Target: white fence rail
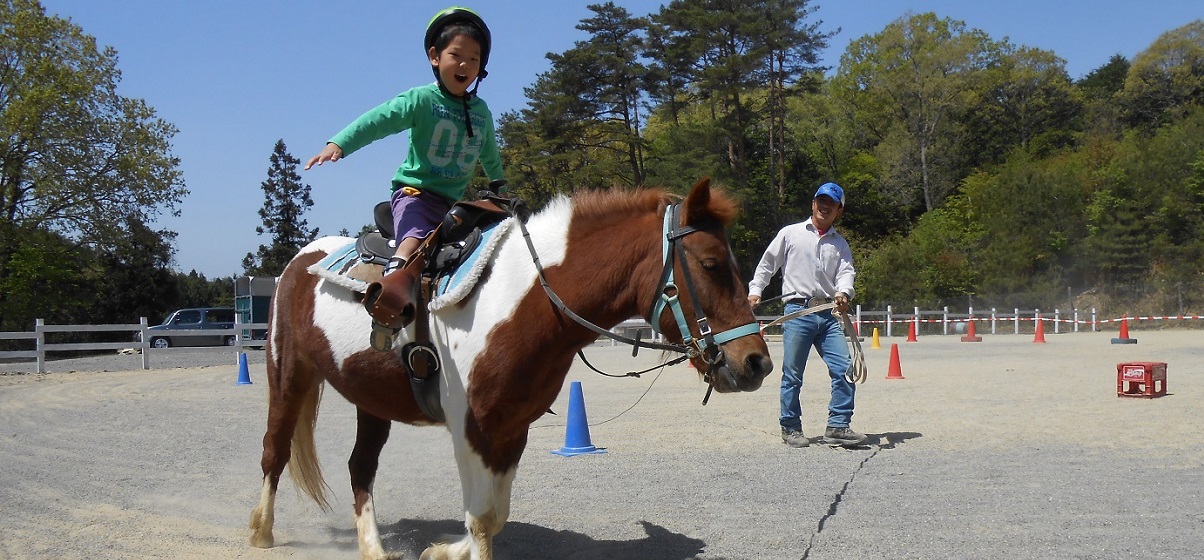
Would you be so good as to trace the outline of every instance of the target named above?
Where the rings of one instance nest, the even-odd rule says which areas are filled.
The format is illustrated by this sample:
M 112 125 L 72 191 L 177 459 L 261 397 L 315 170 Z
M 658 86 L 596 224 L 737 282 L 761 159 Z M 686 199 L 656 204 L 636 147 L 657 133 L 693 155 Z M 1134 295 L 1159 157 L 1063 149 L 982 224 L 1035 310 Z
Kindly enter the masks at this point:
M 178 348 L 155 348 L 149 345 L 153 337 L 185 338 L 202 336 L 211 337 L 227 332 L 234 335 L 234 345 L 202 347 L 188 347 L 189 350 L 202 350 L 237 353 L 248 347 L 262 347 L 266 343 L 262 340 L 253 340 L 250 336 L 251 332 L 268 328 L 266 323 L 240 323 L 237 314 L 234 326 L 231 330 L 171 329 L 158 329 L 150 332 L 146 318 L 142 317 L 139 323 L 88 325 L 47 325 L 42 318 L 35 321 L 35 330 L 31 332 L 0 332 L 0 340 L 28 340 L 33 342 L 34 349 L 26 350 L 0 351 L 0 360 L 37 360 L 37 373 L 46 373 L 46 359 L 48 354 L 56 352 L 134 349 L 141 352 L 143 369 L 150 369 L 153 354 L 173 352 Z M 130 332 L 129 341 L 119 342 L 52 343 L 45 340 L 48 333 L 109 332 Z M 140 333 L 136 341 L 135 333 Z
M 859 305 L 854 308 L 854 323 L 858 333 L 864 336 L 866 328 L 883 327 L 884 336 L 891 337 L 895 326 L 904 327 L 903 336 L 913 323 L 919 333 L 922 325 L 929 325 L 929 331 L 939 329 L 940 334 L 962 333 L 968 321 L 989 324 L 989 334 L 1021 333 L 1021 323 L 1046 322 L 1052 325 L 1052 334 L 1060 333 L 1064 324 L 1068 331 L 1078 332 L 1089 327 L 1092 332 L 1097 332 L 1103 324 L 1132 320 L 1198 320 L 1204 317 L 1194 315 L 1172 316 L 1140 316 L 1100 319 L 1094 307 L 1089 313 L 1076 309 L 1064 314 L 1059 308 L 1043 315 L 1041 309 L 1001 311 L 993 308 L 988 311 L 970 309 L 965 313 L 950 312 L 947 307 L 939 310 L 922 310 L 916 307 L 907 312 L 898 312 L 888 305 L 885 311 L 867 311 Z M 136 324 L 71 325 L 45 325 L 43 319 L 37 319 L 34 332 L 0 332 L 0 340 L 34 340 L 34 350 L 0 351 L 0 360 L 15 359 L 35 359 L 38 373 L 45 373 L 46 354 L 54 352 L 135 349 L 141 351 L 143 368 L 148 370 L 154 353 L 175 351 L 175 348 L 154 348 L 150 346 L 151 334 L 145 316 Z M 83 332 L 101 332 L 124 331 L 132 333 L 129 342 L 63 343 L 47 343 L 45 333 Z M 263 347 L 264 341 L 250 339 L 249 332 L 268 328 L 266 323 L 240 323 L 237 316 L 232 333 L 239 333 L 233 346 L 199 348 L 217 352 L 241 352 L 244 347 Z M 630 337 L 640 330 L 645 340 L 655 338 L 650 325 L 642 319 L 630 319 L 614 327 L 611 332 Z M 189 330 L 174 329 L 153 331 L 154 336 L 186 337 L 215 335 L 214 330 Z M 776 315 L 757 315 L 757 321 L 766 324 L 780 317 Z M 140 341 L 134 341 L 133 333 L 141 333 Z
M 900 335 L 905 337 L 913 324 L 918 334 L 925 325 L 926 334 L 963 334 L 968 322 L 973 321 L 979 326 L 989 325 L 989 331 L 978 330 L 979 334 L 1021 334 L 1023 324 L 1026 334 L 1035 331 L 1036 321 L 1042 321 L 1051 333 L 1090 331 L 1098 333 L 1104 325 L 1126 321 L 1146 321 L 1199 320 L 1204 317 L 1196 315 L 1164 316 L 1124 316 L 1116 318 L 1100 318 L 1096 309 L 1063 311 L 1055 308 L 1052 312 L 1036 309 L 1027 310 L 1016 308 L 1009 311 L 993 308 L 984 311 L 971 308 L 965 313 L 950 312 L 948 307 L 935 310 L 921 310 L 918 306 L 906 311 L 894 310 L 890 305 L 883 311 L 864 310 L 859 304 L 853 311 L 853 323 L 859 335 L 867 335 L 866 329 L 880 328 L 883 336 L 895 336 L 894 327 L 902 327 Z M 651 335 L 651 326 L 642 319 L 629 319 L 616 326 L 612 331 L 625 336 L 631 336 L 636 330 L 643 330 L 649 339 Z M 757 315 L 756 320 L 763 325 L 777 319 L 779 315 Z

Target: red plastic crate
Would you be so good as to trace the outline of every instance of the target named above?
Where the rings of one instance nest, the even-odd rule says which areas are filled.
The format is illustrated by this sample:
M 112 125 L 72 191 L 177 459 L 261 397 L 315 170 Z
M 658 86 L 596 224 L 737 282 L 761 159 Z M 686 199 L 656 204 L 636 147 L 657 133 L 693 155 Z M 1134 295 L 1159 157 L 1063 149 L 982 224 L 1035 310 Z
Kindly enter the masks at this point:
M 1117 364 L 1117 397 L 1128 397 L 1154 398 L 1166 395 L 1166 382 L 1167 364 L 1162 362 L 1131 362 Z

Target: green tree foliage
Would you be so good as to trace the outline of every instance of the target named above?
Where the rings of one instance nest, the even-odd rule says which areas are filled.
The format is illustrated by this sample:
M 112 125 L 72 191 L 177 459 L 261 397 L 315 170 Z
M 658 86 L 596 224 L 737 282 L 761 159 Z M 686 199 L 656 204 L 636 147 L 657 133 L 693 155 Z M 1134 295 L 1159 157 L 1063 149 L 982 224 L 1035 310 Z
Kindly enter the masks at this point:
M 764 102 L 749 94 L 750 90 L 771 81 L 782 87 L 790 75 L 798 73 L 801 66 L 796 61 L 816 58 L 814 45 L 810 50 L 798 44 L 800 37 L 811 37 L 793 26 L 805 15 L 779 2 L 724 0 L 675 0 L 653 16 L 655 47 L 650 53 L 665 72 L 681 74 L 698 101 L 706 106 L 725 135 L 724 142 L 726 161 L 738 186 L 749 185 L 749 151 L 754 128 L 764 117 Z M 787 20 L 773 22 L 771 16 L 789 16 Z M 815 44 L 826 45 L 820 37 Z
M 163 235 L 134 219 L 130 221 L 129 236 L 114 243 L 97 249 L 87 276 L 92 288 L 89 292 L 98 296 L 90 307 L 91 313 L 125 323 L 137 322 L 140 317 L 159 318 L 167 307 L 178 301 L 180 292 L 175 273 L 170 268 L 174 235 Z M 95 322 L 90 318 L 83 322 Z
M 267 179 L 260 184 L 265 196 L 265 201 L 259 212 L 264 224 L 255 228 L 258 235 L 270 234 L 271 245 L 260 245 L 255 254 L 249 253 L 243 259 L 244 273 L 250 276 L 280 276 L 287 264 L 302 247 L 317 237 L 319 228 L 310 229 L 302 214 L 315 204 L 310 196 L 311 186 L 302 183 L 297 170 L 300 160 L 288 153 L 285 142 L 281 139 L 276 142 L 270 160 Z
M 1090 72 L 1075 84 L 1085 97 L 1082 128 L 1087 132 L 1096 135 L 1119 137 L 1122 131 L 1120 106 L 1117 101 L 1117 95 L 1123 88 L 1130 66 L 1129 61 L 1119 54 L 1111 57 L 1108 63 Z
M 966 123 L 965 141 L 961 143 L 967 164 L 974 167 L 1002 162 L 1012 149 L 1020 149 L 1036 155 L 1047 155 L 1074 143 L 1079 119 L 1082 112 L 1082 93 L 1074 88 L 1065 70 L 1065 61 L 1050 52 L 1024 47 L 1017 47 L 1005 42 L 996 44 L 996 62 L 974 76 L 976 97 L 963 119 Z
M 163 310 L 165 314 L 177 308 L 222 306 L 234 307 L 234 290 L 235 276 L 207 279 L 204 275 L 193 270 L 186 274 L 178 273 L 176 281 L 179 288 L 179 295 L 175 305 Z
M 590 33 L 590 40 L 578 42 L 563 54 L 548 53 L 551 69 L 539 75 L 535 84 L 526 89 L 529 107 L 518 113 L 504 114 L 499 121 L 503 157 L 509 162 L 507 170 L 516 191 L 533 203 L 542 204 L 556 195 L 582 188 L 602 188 L 617 184 L 640 185 L 645 179 L 645 147 L 641 133 L 643 117 L 641 113 L 645 71 L 638 57 L 643 48 L 642 30 L 646 23 L 642 18 L 633 18 L 625 9 L 608 2 L 588 6 L 595 16 L 582 21 L 577 28 Z
M 860 116 L 858 120 L 879 142 L 875 153 L 884 166 L 884 188 L 902 206 L 917 214 L 936 208 L 956 187 L 959 158 L 957 143 L 962 131 L 956 118 L 968 109 L 975 77 L 998 59 L 997 47 L 981 30 L 967 29 L 963 22 L 938 18 L 933 12 L 898 18 L 880 33 L 855 40 L 844 53 L 835 84 L 854 105 Z
M 1128 73 L 1121 95 L 1126 121 L 1132 126 L 1156 127 L 1183 117 L 1190 109 L 1204 104 L 1204 20 L 1197 20 L 1191 23 L 1162 35 L 1147 49 L 1137 55 Z
M 34 0 L 5 0 L 0 3 L 0 287 L 0 328 L 39 316 L 52 321 L 85 316 L 90 322 L 113 318 L 89 312 L 89 280 L 121 273 L 103 266 L 121 266 L 111 261 L 92 262 L 94 256 L 115 254 L 116 248 L 134 238 L 155 245 L 151 237 L 168 238 L 170 232 L 149 232 L 145 225 L 164 212 L 176 214 L 176 206 L 187 193 L 169 145 L 176 128 L 158 117 L 143 100 L 118 96 L 117 54 L 112 48 L 98 48 L 94 39 L 68 20 L 46 16 L 44 8 Z
M 934 14 L 906 14 L 877 33 L 852 39 L 833 78 L 814 67 L 816 50 L 833 35 L 821 32 L 807 2 L 776 1 L 674 0 L 647 18 L 634 18 L 609 4 L 590 6 L 595 15 L 581 25 L 591 36 L 565 53 L 548 55 L 553 67 L 529 91 L 529 110 L 505 116 L 501 132 L 510 169 L 537 204 L 558 193 L 613 184 L 657 184 L 681 191 L 705 174 L 737 194 L 746 211 L 730 233 L 735 253 L 747 274 L 778 227 L 807 217 L 810 194 L 818 184 L 832 179 L 844 186 L 851 202 L 839 228 L 854 242 L 862 304 L 1049 306 L 1064 305 L 1068 292 L 1106 293 L 1141 284 L 1164 292 L 1173 285 L 1181 303 L 1193 284 L 1204 306 L 1204 217 L 1200 118 L 1200 21 L 1168 32 L 1131 63 L 1119 54 L 1074 83 L 1057 53 L 1011 43 Z M 635 45 L 643 45 L 639 58 L 629 56 Z

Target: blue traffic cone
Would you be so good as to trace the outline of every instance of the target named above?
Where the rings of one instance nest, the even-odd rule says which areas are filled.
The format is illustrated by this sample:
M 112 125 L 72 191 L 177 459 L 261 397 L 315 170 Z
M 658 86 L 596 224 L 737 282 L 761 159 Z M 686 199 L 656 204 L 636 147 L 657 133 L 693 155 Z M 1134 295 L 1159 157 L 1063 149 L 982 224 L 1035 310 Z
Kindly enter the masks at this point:
M 237 385 L 247 385 L 252 383 L 249 377 L 246 355 L 245 353 L 239 353 L 239 372 Z
M 589 432 L 581 384 L 579 381 L 572 381 L 570 388 L 570 393 L 565 445 L 558 450 L 551 451 L 551 453 L 567 457 L 583 454 L 605 453 L 605 449 L 597 448 L 592 444 Z

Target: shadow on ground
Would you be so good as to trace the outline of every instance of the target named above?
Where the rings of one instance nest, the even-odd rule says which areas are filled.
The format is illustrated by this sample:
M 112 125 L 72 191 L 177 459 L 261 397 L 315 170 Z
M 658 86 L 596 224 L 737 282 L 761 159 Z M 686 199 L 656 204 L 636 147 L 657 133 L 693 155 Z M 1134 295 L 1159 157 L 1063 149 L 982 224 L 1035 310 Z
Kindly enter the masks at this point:
M 675 533 L 653 523 L 638 521 L 647 536 L 634 540 L 598 540 L 578 532 L 554 530 L 531 524 L 511 521 L 506 524 L 501 534 L 494 539 L 494 552 L 498 558 L 522 558 L 526 560 L 598 560 L 620 558 L 632 560 L 690 560 L 703 553 L 706 545 L 702 540 Z M 417 558 L 430 543 L 460 540 L 465 527 L 461 521 L 438 520 L 403 519 L 398 522 L 380 527 L 385 549 L 392 554 L 404 553 L 406 558 Z M 339 530 L 336 539 L 355 541 L 355 530 Z
M 898 445 L 906 442 L 912 439 L 923 437 L 922 434 L 915 432 L 889 432 L 880 434 L 867 434 L 867 439 L 866 444 L 870 446 L 875 446 L 881 449 L 893 449 Z

